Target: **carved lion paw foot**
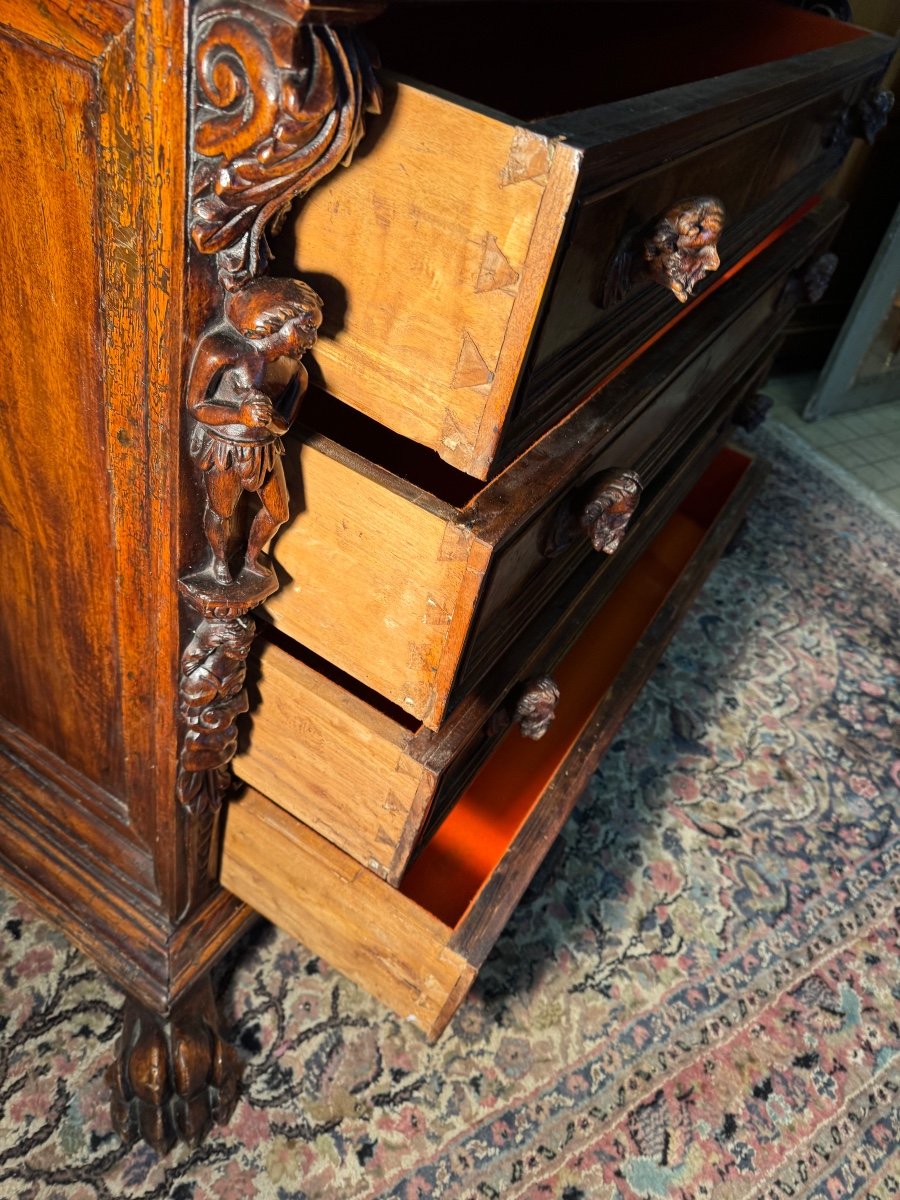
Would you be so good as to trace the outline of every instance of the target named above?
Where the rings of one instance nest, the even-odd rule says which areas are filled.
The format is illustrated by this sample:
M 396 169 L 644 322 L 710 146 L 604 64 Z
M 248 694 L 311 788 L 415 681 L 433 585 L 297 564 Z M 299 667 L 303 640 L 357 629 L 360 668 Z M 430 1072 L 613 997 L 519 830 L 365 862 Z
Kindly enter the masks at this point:
M 123 1033 L 117 1049 L 117 1059 L 107 1072 L 107 1081 L 113 1091 L 111 1106 L 114 1127 L 125 1142 L 144 1139 L 162 1156 L 179 1140 L 195 1145 L 204 1139 L 213 1124 L 228 1121 L 237 1099 L 241 1067 L 238 1053 L 219 1036 L 216 1008 L 208 978 L 176 1005 L 169 1017 L 161 1017 L 128 998 L 125 1005 Z

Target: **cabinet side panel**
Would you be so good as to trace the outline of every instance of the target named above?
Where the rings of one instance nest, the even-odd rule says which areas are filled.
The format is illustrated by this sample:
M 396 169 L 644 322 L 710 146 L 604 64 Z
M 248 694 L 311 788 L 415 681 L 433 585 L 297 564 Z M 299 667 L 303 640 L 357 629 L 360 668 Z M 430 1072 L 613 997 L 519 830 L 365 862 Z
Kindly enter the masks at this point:
M 115 582 L 104 432 L 99 290 L 94 208 L 97 174 L 93 76 L 60 57 L 48 58 L 28 47 L 0 37 L 0 227 L 3 231 L 4 271 L 0 324 L 0 557 L 4 576 L 0 607 L 0 713 L 101 786 L 117 792 L 121 773 L 114 596 Z

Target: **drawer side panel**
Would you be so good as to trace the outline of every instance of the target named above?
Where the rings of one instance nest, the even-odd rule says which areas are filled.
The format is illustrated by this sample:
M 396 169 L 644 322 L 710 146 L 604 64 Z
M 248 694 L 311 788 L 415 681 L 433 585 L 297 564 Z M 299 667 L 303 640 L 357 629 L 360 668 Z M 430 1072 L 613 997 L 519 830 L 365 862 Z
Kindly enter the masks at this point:
M 282 578 L 282 588 L 265 607 L 270 619 L 288 635 L 382 694 L 409 714 L 422 718 L 434 705 L 436 678 L 467 568 L 470 540 L 447 520 L 426 510 L 367 474 L 361 460 L 351 466 L 312 445 L 288 441 L 285 468 L 296 514 L 274 543 L 273 555 Z
M 451 932 L 445 925 L 253 791 L 249 791 L 228 811 L 221 873 L 223 885 L 404 1018 L 412 1020 L 431 1037 L 437 1037 L 473 982 L 476 971 L 462 956 L 446 947 Z

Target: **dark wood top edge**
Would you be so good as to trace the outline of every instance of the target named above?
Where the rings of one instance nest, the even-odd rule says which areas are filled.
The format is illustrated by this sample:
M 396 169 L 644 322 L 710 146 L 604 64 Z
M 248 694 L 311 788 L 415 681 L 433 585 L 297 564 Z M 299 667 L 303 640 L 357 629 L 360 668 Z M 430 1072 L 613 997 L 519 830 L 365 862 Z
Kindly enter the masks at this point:
M 678 125 L 708 113 L 720 125 L 723 111 L 735 112 L 735 131 L 746 128 L 748 117 L 754 124 L 835 90 L 849 80 L 875 72 L 883 59 L 885 67 L 899 40 L 880 33 L 866 32 L 862 37 L 833 46 L 814 49 L 806 53 L 638 96 L 531 122 L 530 130 L 550 136 L 560 136 L 590 154 L 591 160 L 609 146 L 624 147 L 632 140 L 644 138 L 649 130 L 656 137 L 661 127 Z M 697 133 L 702 141 L 706 130 L 698 125 Z

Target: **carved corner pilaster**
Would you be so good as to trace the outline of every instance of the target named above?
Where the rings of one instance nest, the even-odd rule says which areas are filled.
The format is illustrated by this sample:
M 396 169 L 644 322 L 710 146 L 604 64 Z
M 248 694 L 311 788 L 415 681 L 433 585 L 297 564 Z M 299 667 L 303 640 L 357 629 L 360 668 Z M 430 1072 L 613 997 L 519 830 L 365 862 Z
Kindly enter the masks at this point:
M 182 732 L 176 797 L 185 812 L 195 817 L 218 810 L 229 783 L 229 764 L 237 746 L 236 718 L 246 710 L 245 667 L 255 627 L 248 614 L 278 588 L 277 579 L 262 549 L 289 516 L 289 498 L 281 461 L 284 435 L 294 421 L 308 383 L 302 355 L 314 345 L 322 316 L 320 297 L 301 280 L 268 277 L 267 229 L 283 220 L 293 200 L 350 159 L 363 133 L 364 113 L 380 111 L 380 90 L 353 23 L 373 15 L 382 5 L 356 0 L 306 3 L 299 0 L 260 0 L 251 8 L 218 0 L 199 0 L 192 17 L 193 88 L 190 237 L 197 253 L 215 258 L 219 288 L 215 314 L 201 334 L 193 355 L 187 386 L 189 454 L 201 486 L 204 559 L 178 582 L 188 613 L 189 636 L 182 656 L 179 698 Z
M 180 736 L 176 792 L 185 864 L 178 877 L 169 915 L 176 922 L 208 892 L 216 814 L 230 785 L 230 763 L 237 746 L 236 719 L 247 709 L 246 662 L 256 628 L 250 613 L 279 586 L 263 547 L 289 516 L 289 498 L 282 464 L 283 444 L 309 384 L 302 357 L 314 344 L 322 318 L 321 301 L 312 288 L 298 279 L 269 277 L 266 229 L 285 216 L 291 202 L 351 156 L 363 132 L 363 114 L 380 109 L 379 90 L 354 25 L 383 6 L 362 0 L 198 0 L 191 10 L 192 87 L 190 165 L 191 311 L 211 314 L 193 350 L 186 386 L 186 448 L 199 489 L 195 534 L 186 541 L 200 547 L 178 581 L 185 617 L 179 683 Z M 114 1123 L 125 1140 L 142 1137 L 163 1154 L 179 1139 L 198 1142 L 213 1122 L 227 1120 L 237 1095 L 239 1058 L 221 1039 L 208 975 L 174 1000 L 169 1012 L 155 1012 L 129 998 L 117 1060 L 109 1072 Z M 215 261 L 217 284 L 210 293 L 211 273 L 200 264 Z

